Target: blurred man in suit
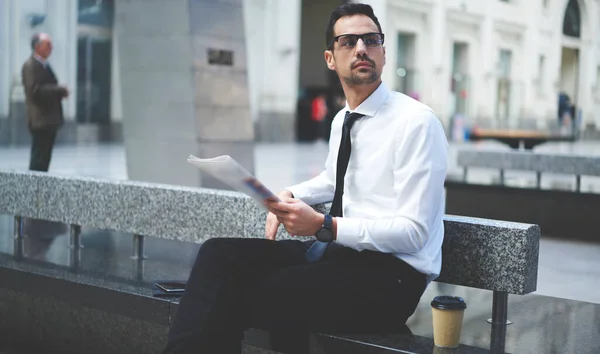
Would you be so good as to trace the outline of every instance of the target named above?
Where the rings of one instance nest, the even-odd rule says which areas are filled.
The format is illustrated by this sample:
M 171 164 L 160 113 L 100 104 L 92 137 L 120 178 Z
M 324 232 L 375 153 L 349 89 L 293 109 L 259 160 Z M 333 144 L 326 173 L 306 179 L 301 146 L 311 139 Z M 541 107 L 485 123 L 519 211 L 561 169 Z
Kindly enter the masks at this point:
M 33 53 L 24 64 L 22 68 L 22 83 L 25 90 L 28 127 L 32 137 L 32 142 L 29 169 L 37 171 L 48 171 L 55 139 L 58 130 L 63 123 L 63 111 L 61 101 L 70 94 L 66 87 L 58 85 L 58 81 L 47 60 L 52 51 L 52 38 L 47 33 L 39 33 L 32 36 L 31 43 Z

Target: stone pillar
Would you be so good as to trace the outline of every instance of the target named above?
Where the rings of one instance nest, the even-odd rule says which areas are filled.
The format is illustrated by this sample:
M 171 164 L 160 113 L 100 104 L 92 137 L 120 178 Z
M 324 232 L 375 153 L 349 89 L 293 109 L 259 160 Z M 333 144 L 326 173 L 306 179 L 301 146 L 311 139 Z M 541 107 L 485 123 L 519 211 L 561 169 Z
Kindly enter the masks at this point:
M 244 10 L 248 51 L 247 49 L 249 83 L 252 113 L 256 128 L 257 140 L 264 141 L 289 142 L 295 140 L 295 127 L 299 80 L 301 0 L 243 0 Z
M 203 174 L 195 167 L 187 163 L 186 158 L 191 154 L 201 157 L 212 157 L 225 154 L 231 155 L 252 173 L 253 169 L 253 145 L 254 135 L 249 106 L 242 0 L 132 0 L 116 2 L 116 32 L 118 43 L 122 94 L 123 134 L 126 150 L 128 175 L 129 179 L 174 184 L 215 188 L 229 188 Z
M 451 50 L 449 53 L 444 50 L 448 47 L 446 32 L 447 23 L 445 6 L 442 0 L 437 0 L 433 5 L 433 13 L 429 21 L 431 37 L 431 43 L 433 43 L 431 57 L 431 79 L 427 81 L 431 84 L 429 84 L 430 92 L 428 99 L 429 103 L 446 127 L 449 123 L 449 116 L 450 112 L 447 111 L 448 84 L 439 84 L 449 82 L 450 78 L 448 74 L 452 69 L 448 70 L 448 57 L 452 55 Z

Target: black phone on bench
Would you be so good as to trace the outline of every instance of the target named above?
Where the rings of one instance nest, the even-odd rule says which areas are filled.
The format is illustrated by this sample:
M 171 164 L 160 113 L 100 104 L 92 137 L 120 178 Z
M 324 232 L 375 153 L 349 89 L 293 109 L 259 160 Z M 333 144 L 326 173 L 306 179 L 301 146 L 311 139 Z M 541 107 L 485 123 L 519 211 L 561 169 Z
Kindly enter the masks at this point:
M 175 281 L 168 281 L 166 282 L 156 282 L 156 287 L 168 293 L 173 293 L 184 292 L 186 287 L 186 282 L 180 281 L 181 282 Z

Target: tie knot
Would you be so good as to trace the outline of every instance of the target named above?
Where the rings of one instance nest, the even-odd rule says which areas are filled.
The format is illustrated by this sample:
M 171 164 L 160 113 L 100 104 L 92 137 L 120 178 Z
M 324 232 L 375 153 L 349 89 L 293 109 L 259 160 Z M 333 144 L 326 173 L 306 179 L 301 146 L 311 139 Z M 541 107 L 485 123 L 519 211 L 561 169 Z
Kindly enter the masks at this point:
M 364 116 L 364 115 L 359 113 L 347 111 L 345 116 L 344 125 L 348 127 L 349 128 L 351 128 L 356 121 Z

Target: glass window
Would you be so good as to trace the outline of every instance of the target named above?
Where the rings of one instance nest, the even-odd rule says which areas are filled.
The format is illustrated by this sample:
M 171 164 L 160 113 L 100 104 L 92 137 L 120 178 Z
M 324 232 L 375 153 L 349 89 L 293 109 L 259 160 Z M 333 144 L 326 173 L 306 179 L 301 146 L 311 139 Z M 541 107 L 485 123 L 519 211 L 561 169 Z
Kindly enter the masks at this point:
M 498 69 L 499 73 L 499 76 L 503 78 L 508 78 L 510 77 L 511 69 L 511 64 L 512 54 L 511 50 L 505 49 L 501 49 L 499 53 L 499 65 Z
M 579 4 L 577 0 L 570 0 L 566 9 L 564 18 L 563 27 L 563 34 L 571 37 L 580 38 L 580 32 L 581 20 Z

